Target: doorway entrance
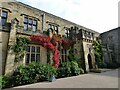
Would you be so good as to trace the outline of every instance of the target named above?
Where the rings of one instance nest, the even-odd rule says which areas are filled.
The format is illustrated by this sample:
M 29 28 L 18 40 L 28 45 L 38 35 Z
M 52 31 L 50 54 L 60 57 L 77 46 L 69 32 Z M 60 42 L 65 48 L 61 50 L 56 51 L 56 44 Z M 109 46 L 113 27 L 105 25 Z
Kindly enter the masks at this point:
M 88 54 L 88 59 L 89 69 L 92 69 L 93 68 L 92 63 L 92 58 L 90 54 Z

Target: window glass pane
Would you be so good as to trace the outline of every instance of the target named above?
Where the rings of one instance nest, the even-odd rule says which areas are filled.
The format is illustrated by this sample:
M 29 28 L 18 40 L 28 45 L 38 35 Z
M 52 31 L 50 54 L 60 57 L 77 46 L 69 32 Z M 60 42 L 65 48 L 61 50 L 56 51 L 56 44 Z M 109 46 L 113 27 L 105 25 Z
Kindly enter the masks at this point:
M 32 29 L 32 25 L 29 24 L 28 26 L 28 30 L 31 31 Z
M 32 19 L 29 19 L 29 24 L 32 24 Z
M 28 25 L 26 24 L 24 24 L 24 30 L 27 30 L 28 29 Z
M 36 57 L 36 62 L 39 62 L 40 60 L 40 54 L 37 54 Z
M 5 25 L 6 23 L 6 19 L 2 18 L 2 25 Z
M 31 30 L 35 32 L 37 28 L 35 27 L 37 26 L 33 26 L 33 30 Z
M 55 26 L 55 30 L 58 30 L 58 28 L 59 27 Z
M 67 33 L 67 30 L 65 30 L 65 33 Z
M 27 52 L 30 52 L 30 46 L 27 47 Z
M 29 63 L 30 55 L 28 53 L 26 56 L 26 63 Z
M 40 47 L 37 47 L 37 53 L 40 53 Z
M 33 20 L 33 25 L 37 25 L 37 21 L 35 20 Z
M 26 16 L 24 19 L 25 24 L 26 23 L 28 23 L 28 18 Z
M 35 52 L 35 46 L 32 46 L 32 52 Z
M 48 24 L 48 29 L 52 27 L 50 26 L 52 25 Z
M 69 34 L 69 29 L 68 32 Z
M 7 17 L 7 12 L 3 11 L 2 13 L 2 17 L 8 18 Z
M 35 61 L 35 54 L 31 54 L 31 62 Z

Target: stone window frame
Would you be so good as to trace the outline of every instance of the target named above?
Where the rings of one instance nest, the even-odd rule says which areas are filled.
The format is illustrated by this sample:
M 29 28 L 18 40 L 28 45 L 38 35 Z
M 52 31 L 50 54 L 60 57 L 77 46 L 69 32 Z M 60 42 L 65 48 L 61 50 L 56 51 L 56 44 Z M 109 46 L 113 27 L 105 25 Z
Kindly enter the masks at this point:
M 61 58 L 60 62 L 62 63 L 63 62 L 67 62 L 68 58 L 67 53 L 67 49 L 61 49 L 60 52 L 60 56 Z
M 0 25 L 5 26 L 7 24 L 9 13 L 12 13 L 11 10 L 6 8 L 0 7 L 0 18 L 1 16 L 0 21 Z M 2 17 L 2 12 L 6 12 L 7 13 L 6 18 L 6 21 L 5 25 L 2 25 L 2 18 L 4 18 L 6 17 Z
M 34 17 L 30 17 L 26 15 L 23 17 L 23 27 L 26 25 L 27 25 L 27 28 L 26 29 L 24 29 L 24 31 L 32 31 L 32 32 L 36 32 L 37 31 L 37 24 L 38 24 L 38 22 L 37 19 L 34 18 Z M 36 29 L 34 30 L 34 26 Z M 29 21 L 31 20 L 32 22 Z M 36 22 L 35 24 L 34 22 Z M 26 20 L 25 19 L 26 18 Z M 26 20 L 27 20 L 27 21 Z
M 26 49 L 25 64 L 28 64 L 32 62 L 38 62 L 38 63 L 40 62 L 40 46 L 39 45 L 28 45 Z M 32 54 L 34 57 L 32 57 Z M 38 59 L 37 59 L 37 56 L 38 56 Z M 32 58 L 35 58 L 34 60 Z M 35 48 L 33 49 L 33 48 Z M 28 48 L 29 47 L 29 48 Z M 38 60 L 39 59 L 39 60 Z

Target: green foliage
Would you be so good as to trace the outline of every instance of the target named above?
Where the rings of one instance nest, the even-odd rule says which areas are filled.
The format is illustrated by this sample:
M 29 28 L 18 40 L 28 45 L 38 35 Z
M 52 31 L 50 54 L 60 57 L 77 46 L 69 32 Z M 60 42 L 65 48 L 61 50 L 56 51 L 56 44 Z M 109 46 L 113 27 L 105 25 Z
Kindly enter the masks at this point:
M 72 46 L 69 51 L 69 53 L 68 57 L 69 61 L 77 61 L 77 60 L 74 54 L 74 48 Z
M 71 76 L 71 63 L 69 62 L 65 62 L 61 64 L 60 64 L 58 69 L 57 72 L 57 77 L 60 78 L 58 77 L 62 78 L 60 77 L 66 77 Z
M 0 76 L 0 88 L 3 88 L 1 89 L 7 88 L 11 86 L 11 82 L 9 81 L 10 79 L 8 77 L 4 76 Z
M 55 75 L 56 75 L 56 71 L 53 66 L 49 65 L 46 65 L 38 63 L 32 62 L 34 63 L 28 64 L 30 65 L 21 66 L 15 71 L 13 75 L 14 79 L 14 85 L 17 86 L 15 85 L 20 85 L 34 83 L 36 82 L 49 80 L 50 76 L 54 74 Z
M 83 69 L 81 67 L 80 69 L 80 74 L 84 74 L 85 73 Z
M 75 61 L 70 61 L 72 62 L 67 62 L 61 63 L 57 71 L 57 77 L 59 78 L 66 77 L 79 75 L 80 73 L 83 74 L 84 72 L 85 71 L 81 68 L 79 68 L 78 63 Z
M 78 67 L 78 63 L 75 61 L 71 61 L 71 67 L 72 75 L 76 75 L 75 76 L 80 74 L 80 68 Z
M 3 76 L 0 77 L 0 87 L 5 88 L 11 87 L 14 86 L 29 84 L 41 81 L 44 81 L 49 80 L 52 75 L 56 75 L 54 76 L 58 75 L 56 73 L 56 71 L 54 67 L 50 65 L 46 65 L 38 63 L 32 62 L 34 63 L 32 63 L 28 65 L 22 65 L 16 69 L 12 76 L 9 77 Z
M 16 59 L 14 60 L 18 61 L 23 59 L 27 45 L 28 44 L 26 43 L 30 41 L 26 38 L 24 37 L 16 37 L 16 43 L 14 47 L 14 51 L 16 54 Z
M 0 76 L 0 90 L 2 87 L 2 76 Z
M 93 44 L 95 52 L 95 60 L 98 66 L 99 68 L 103 62 L 104 63 L 102 56 L 103 58 L 103 56 L 101 44 L 102 44 L 100 40 L 97 40 L 93 42 Z

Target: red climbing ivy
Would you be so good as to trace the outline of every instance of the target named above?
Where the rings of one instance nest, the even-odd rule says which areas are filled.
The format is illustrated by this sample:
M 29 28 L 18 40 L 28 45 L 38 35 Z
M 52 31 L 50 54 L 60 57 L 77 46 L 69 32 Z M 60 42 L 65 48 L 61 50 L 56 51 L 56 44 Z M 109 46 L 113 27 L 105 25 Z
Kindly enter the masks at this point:
M 53 55 L 53 61 L 54 63 L 53 64 L 56 69 L 58 68 L 59 64 L 60 55 L 60 51 L 58 49 L 60 43 L 63 47 L 64 48 L 69 48 L 72 44 L 73 46 L 73 41 L 68 40 L 64 40 L 59 33 L 58 35 L 54 34 L 52 34 L 54 35 L 52 37 L 46 36 L 39 36 L 41 35 L 37 36 L 30 36 L 30 38 L 32 42 L 36 42 L 40 44 L 44 47 L 52 51 Z

